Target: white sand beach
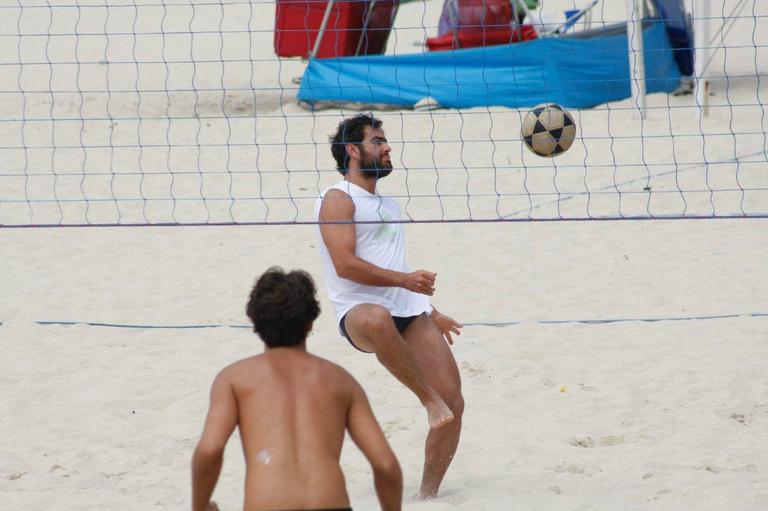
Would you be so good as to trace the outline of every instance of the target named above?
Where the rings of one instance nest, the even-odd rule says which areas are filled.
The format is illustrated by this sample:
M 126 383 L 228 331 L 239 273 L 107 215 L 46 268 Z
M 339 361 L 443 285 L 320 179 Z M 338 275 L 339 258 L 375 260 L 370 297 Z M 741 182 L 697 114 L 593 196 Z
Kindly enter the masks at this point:
M 460 447 L 436 501 L 405 500 L 404 510 L 707 510 L 760 511 L 768 509 L 768 268 L 768 223 L 767 219 L 430 223 L 406 225 L 409 265 L 438 273 L 434 305 L 467 325 L 454 346 L 467 403 Z M 364 385 L 376 415 L 403 466 L 406 498 L 418 491 L 427 421 L 418 401 L 372 357 L 354 350 L 339 336 L 321 276 L 315 225 L 256 225 L 212 227 L 115 227 L 0 229 L 0 509 L 13 511 L 95 509 L 188 509 L 190 505 L 190 458 L 203 424 L 211 381 L 223 366 L 262 350 L 261 340 L 247 328 L 244 303 L 256 276 L 272 265 L 305 269 L 316 278 L 323 311 L 308 342 L 308 350 L 345 367 Z M 409 143 L 409 138 L 458 137 L 456 112 L 382 112 L 392 135 L 396 169 L 381 190 L 400 197 L 406 214 L 414 220 L 491 219 L 501 214 L 519 220 L 593 215 L 674 214 L 686 204 L 689 213 L 768 211 L 761 188 L 767 188 L 765 149 L 767 80 L 754 77 L 735 82 L 712 80 L 713 110 L 700 126 L 689 108 L 692 98 L 648 97 L 653 110 L 642 126 L 632 113 L 629 99 L 604 109 L 576 112 L 585 140 L 552 162 L 521 152 L 520 140 L 472 146 L 460 155 L 452 145 Z M 302 73 L 299 60 L 277 64 L 270 45 L 274 5 L 263 4 L 264 15 L 249 22 L 265 30 L 258 82 L 264 89 L 253 102 L 244 94 L 240 117 L 167 124 L 140 121 L 163 142 L 226 141 L 226 130 L 246 147 L 232 146 L 228 159 L 207 147 L 139 156 L 141 168 L 246 168 L 255 164 L 266 172 L 257 193 L 291 194 L 302 199 L 225 204 L 178 201 L 116 206 L 108 181 L 81 180 L 86 168 L 129 168 L 138 154 L 57 150 L 41 163 L 9 151 L 9 168 L 57 165 L 63 175 L 27 188 L 34 197 L 102 197 L 86 210 L 81 202 L 3 204 L 6 222 L 46 222 L 193 221 L 257 218 L 269 221 L 306 221 L 319 188 L 336 180 L 325 140 L 342 114 L 336 109 L 312 115 L 292 102 L 295 89 L 267 91 Z M 620 193 L 595 195 L 587 206 L 582 192 L 616 187 L 617 176 L 570 174 L 568 164 L 588 165 L 636 154 L 608 152 L 595 141 L 610 116 L 613 133 L 682 133 L 719 128 L 739 111 L 750 111 L 744 136 L 711 138 L 647 148 L 644 154 L 668 165 L 650 178 L 654 190 L 675 190 L 669 171 L 692 167 L 673 176 L 725 189 L 737 179 L 756 193 L 638 195 L 648 183 L 620 166 Z M 106 136 L 94 122 L 54 127 L 29 123 L 0 135 L 3 145 L 50 136 L 77 143 L 85 128 L 87 144 L 128 144 L 139 136 L 133 126 Z M 201 190 L 215 196 L 229 184 L 225 175 L 168 182 L 165 176 L 149 177 L 141 186 L 127 177 L 111 184 L 113 194 L 141 192 L 148 197 L 193 196 Z M 353 509 L 378 509 L 369 466 L 350 441 L 341 458 Z M 462 112 L 461 136 L 472 139 L 519 129 L 520 112 L 493 108 Z M 215 498 L 222 510 L 241 509 L 244 466 L 237 434 L 230 441 Z M 405 3 L 398 19 L 402 39 L 423 11 L 435 25 L 440 3 Z M 23 105 L 0 102 L 0 115 L 6 118 L 49 112 L 50 99 L 27 96 Z M 172 98 L 143 98 L 147 112 L 199 109 L 194 99 L 180 93 Z M 62 112 L 119 111 L 118 103 L 83 102 L 59 103 Z M 531 203 L 516 196 L 522 174 L 541 196 Z M 740 163 L 713 165 L 708 176 L 699 163 L 755 153 Z M 510 174 L 469 173 L 465 167 L 503 166 L 508 160 Z M 739 32 L 765 56 L 767 29 L 756 35 Z M 206 105 L 214 114 L 234 107 L 220 96 Z M 622 16 L 624 5 L 603 9 L 606 18 Z M 245 193 L 257 185 L 234 178 L 235 188 Z M 269 146 L 269 142 L 314 142 L 306 146 Z M 255 138 L 266 143 L 261 153 L 245 144 Z M 0 25 L 7 34 L 18 20 L 8 16 Z M 14 87 L 18 76 L 5 76 L 0 85 Z M 269 114 L 253 126 L 253 109 Z M 494 183 L 510 192 L 499 202 Z M 735 4 L 728 0 L 712 10 L 718 13 Z M 21 20 L 46 27 L 48 19 Z M 137 103 L 127 102 L 123 110 L 136 112 Z M 556 168 L 559 192 L 551 189 Z
M 439 273 L 434 305 L 468 323 L 515 323 L 508 326 L 467 326 L 453 349 L 461 369 L 467 406 L 463 438 L 439 499 L 433 502 L 406 501 L 405 509 L 766 509 L 768 410 L 766 375 L 768 317 L 749 315 L 763 312 L 768 283 L 764 262 L 768 229 L 762 221 L 736 220 L 411 226 L 408 230 L 412 265 Z M 7 320 L 0 326 L 3 452 L 0 470 L 5 509 L 183 509 L 189 506 L 189 460 L 204 419 L 209 385 L 219 368 L 262 349 L 258 338 L 246 329 L 151 330 L 86 326 L 42 326 L 32 321 L 67 320 L 157 325 L 245 324 L 244 305 L 253 277 L 273 263 L 321 275 L 311 227 L 32 230 L 3 232 L 4 284 L 0 309 Z M 408 496 L 417 490 L 426 420 L 418 402 L 371 357 L 352 350 L 336 332 L 329 303 L 321 291 L 323 312 L 309 341 L 309 349 L 344 366 L 365 385 L 376 414 L 403 465 Z M 342 456 L 354 508 L 376 509 L 369 466 L 350 443 Z M 242 499 L 243 463 L 237 438 L 232 437 L 216 499 L 224 509 L 237 509 Z M 661 320 L 589 324 L 577 320 Z M 722 316 L 732 317 L 670 321 L 675 318 Z M 483 253 L 467 259 L 467 246 Z

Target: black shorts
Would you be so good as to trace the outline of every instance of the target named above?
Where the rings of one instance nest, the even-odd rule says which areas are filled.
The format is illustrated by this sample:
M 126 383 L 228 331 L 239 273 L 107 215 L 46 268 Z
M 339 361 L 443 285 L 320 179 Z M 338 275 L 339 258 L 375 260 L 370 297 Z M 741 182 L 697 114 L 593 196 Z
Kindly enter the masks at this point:
M 413 321 L 424 313 L 407 317 L 395 316 L 391 316 L 399 333 L 402 334 Z M 346 313 L 342 318 L 339 324 L 340 333 L 342 334 L 355 349 L 365 353 L 372 353 L 358 348 L 350 337 L 346 329 L 345 325 Z

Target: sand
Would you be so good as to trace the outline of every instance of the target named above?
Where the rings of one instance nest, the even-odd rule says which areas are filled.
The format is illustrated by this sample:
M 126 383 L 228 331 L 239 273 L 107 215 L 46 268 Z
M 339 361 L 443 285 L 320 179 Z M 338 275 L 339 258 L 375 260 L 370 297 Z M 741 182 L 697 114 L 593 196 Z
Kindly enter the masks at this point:
M 438 272 L 435 306 L 467 325 L 454 347 L 467 403 L 462 441 L 439 498 L 428 503 L 406 499 L 405 510 L 614 509 L 680 510 L 687 509 L 765 510 L 768 506 L 768 378 L 764 369 L 768 356 L 768 270 L 768 223 L 759 219 L 580 222 L 434 223 L 406 225 L 410 265 Z M 189 462 L 204 420 L 210 383 L 220 367 L 262 350 L 260 340 L 248 330 L 243 307 L 254 278 L 271 265 L 307 269 L 317 279 L 323 311 L 308 342 L 309 350 L 344 366 L 363 383 L 377 416 L 403 467 L 407 497 L 418 489 L 427 423 L 419 403 L 372 357 L 353 350 L 337 333 L 321 275 L 315 226 L 306 225 L 224 227 L 1 229 L 0 358 L 0 485 L 4 509 L 184 509 L 190 506 Z M 508 215 L 517 219 L 646 214 L 649 204 L 631 164 L 620 166 L 627 193 L 595 194 L 587 207 L 582 172 L 612 158 L 596 141 L 610 115 L 614 130 L 641 130 L 626 101 L 601 110 L 577 112 L 586 141 L 553 163 L 521 153 L 519 141 L 499 142 L 492 156 L 479 142 L 458 157 L 405 141 L 429 130 L 449 141 L 458 135 L 451 112 L 385 114 L 401 169 L 381 185 L 385 192 L 401 196 L 404 209 L 412 219 L 495 218 Z M 259 131 L 266 140 L 317 141 L 317 146 L 265 146 L 258 168 L 276 172 L 273 186 L 286 194 L 285 169 L 330 168 L 324 137 L 341 114 L 327 110 L 313 117 L 290 101 L 291 94 L 263 91 L 254 103 L 206 103 L 212 115 L 241 104 L 241 116 L 228 120 L 242 143 Z M 741 134 L 718 144 L 707 138 L 708 162 L 757 153 L 737 170 L 721 163 L 724 190 L 737 174 L 755 191 L 743 197 L 722 192 L 687 197 L 688 212 L 765 212 L 763 138 Z M 156 208 L 115 202 L 108 193 L 87 212 L 80 203 L 33 204 L 35 221 L 71 223 L 169 219 L 205 221 L 202 202 L 162 202 Z M 268 221 L 306 220 L 317 189 L 337 179 L 333 172 L 292 173 L 289 189 L 306 197 L 296 204 L 276 199 L 267 213 L 263 203 L 207 204 L 210 221 L 256 217 Z M 123 170 L 137 161 L 133 152 L 122 160 L 61 150 L 42 159 L 70 169 L 78 180 L 40 181 L 39 197 L 102 192 L 95 180 L 85 193 L 78 185 L 82 169 L 106 160 Z M 377 509 L 369 466 L 350 442 L 341 458 L 353 507 L 360 510 Z M 235 148 L 227 161 L 203 147 L 201 161 L 188 149 L 143 157 L 145 169 L 167 163 L 178 170 L 200 162 L 204 169 L 228 161 L 232 171 L 252 165 L 256 155 Z M 244 467 L 237 434 L 227 447 L 223 473 L 214 497 L 224 510 L 241 507 Z M 492 129 L 504 140 L 504 125 L 521 114 L 499 108 L 463 111 L 462 137 L 473 140 Z M 673 171 L 691 162 L 689 186 L 702 179 L 702 148 L 683 146 L 644 149 Z M 724 80 L 713 81 L 714 101 L 755 106 L 767 96 L 765 81 L 745 80 L 727 88 Z M 662 133 L 687 99 L 652 96 L 653 112 L 644 133 Z M 174 186 L 160 180 L 144 182 L 143 192 L 158 197 L 199 193 L 199 183 L 180 179 Z M 267 77 L 274 64 L 270 45 L 263 46 L 261 84 L 285 84 L 302 69 L 299 61 L 284 62 L 277 82 Z M 159 129 L 157 141 L 193 142 L 200 124 L 174 124 L 170 136 L 146 119 L 143 129 Z M 681 193 L 653 195 L 650 210 L 659 215 L 681 211 Z M 47 111 L 45 102 L 1 106 L 4 117 Z M 180 92 L 175 103 L 144 99 L 148 113 L 195 103 Z M 29 221 L 28 204 L 0 209 L 6 222 Z M 503 201 L 493 194 L 494 175 L 477 170 L 490 164 L 508 183 Z M 531 203 L 515 195 L 525 175 L 542 195 Z M 675 134 L 699 130 L 689 110 L 676 118 Z M 703 126 L 716 128 L 733 115 L 727 107 L 714 109 Z M 269 113 L 260 128 L 244 128 L 260 100 Z M 653 170 L 653 187 L 676 190 L 662 168 Z M 414 22 L 420 3 L 405 4 L 398 23 Z M 760 108 L 743 132 L 765 132 Z M 613 183 L 598 172 L 587 186 L 592 192 Z M 217 194 L 227 182 L 205 176 L 206 191 Z M 213 127 L 202 135 L 206 145 L 226 138 Z M 27 142 L 52 128 L 25 126 Z M 130 196 L 138 189 L 127 179 L 115 191 Z M 434 157 L 448 169 L 435 185 Z M 86 146 L 105 136 L 92 124 Z M 133 128 L 112 138 L 130 145 Z M 552 169 L 556 169 L 562 197 L 553 192 Z M 77 99 L 61 112 L 83 113 Z M 4 143 L 21 140 L 11 129 L 2 135 Z M 25 168 L 15 151 L 8 166 Z M 604 11 L 606 19 L 624 12 L 614 6 Z M 8 16 L 1 25 L 6 34 L 16 21 Z M 252 22 L 271 30 L 270 16 Z M 279 127 L 285 113 L 291 128 Z M 79 143 L 77 124 L 70 141 Z M 107 108 L 117 116 L 118 102 Z
M 768 284 L 763 262 L 768 232 L 760 220 L 409 226 L 411 263 L 439 273 L 435 305 L 466 323 L 516 323 L 508 326 L 467 326 L 453 349 L 462 373 L 467 408 L 462 442 L 439 499 L 430 503 L 406 501 L 405 509 L 723 509 L 764 509 L 768 502 L 766 489 L 768 414 L 765 373 L 767 320 L 763 306 Z M 68 320 L 157 325 L 246 324 L 243 307 L 252 278 L 271 264 L 303 268 L 320 277 L 311 227 L 260 227 L 256 228 L 111 229 L 7 232 L 3 234 L 4 276 L 2 343 L 0 428 L 4 435 L 0 482 L 8 509 L 144 508 L 175 509 L 189 506 L 189 459 L 203 422 L 209 384 L 220 367 L 261 350 L 259 339 L 246 329 L 161 330 L 38 325 L 35 320 Z M 309 340 L 309 349 L 348 368 L 365 386 L 377 416 L 403 465 L 407 496 L 417 491 L 426 419 L 418 403 L 373 358 L 354 351 L 336 334 L 329 302 L 322 294 L 323 314 Z M 353 505 L 359 509 L 375 509 L 369 467 L 351 444 L 344 449 L 343 464 Z M 224 509 L 236 509 L 241 502 L 243 464 L 236 436 L 231 440 L 216 497 Z M 463 247 L 475 247 L 484 257 L 468 261 Z M 590 324 L 580 320 L 659 320 Z

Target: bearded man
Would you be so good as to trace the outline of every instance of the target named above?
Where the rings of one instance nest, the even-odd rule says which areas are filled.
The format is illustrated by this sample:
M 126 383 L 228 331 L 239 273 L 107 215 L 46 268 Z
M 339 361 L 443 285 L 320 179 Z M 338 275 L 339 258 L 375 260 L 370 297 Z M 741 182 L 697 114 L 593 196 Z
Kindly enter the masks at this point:
M 451 333 L 460 334 L 461 324 L 430 306 L 429 298 L 435 291 L 435 273 L 424 270 L 411 271 L 405 261 L 404 235 L 399 206 L 393 199 L 377 194 L 377 182 L 393 171 L 389 146 L 380 120 L 364 113 L 340 122 L 337 132 L 331 137 L 331 150 L 343 179 L 322 192 L 315 208 L 321 242 L 319 246 L 324 268 L 324 276 L 330 298 L 335 306 L 340 334 L 358 351 L 375 354 L 379 361 L 403 384 L 415 394 L 425 408 L 430 428 L 426 439 L 425 460 L 419 497 L 434 498 L 458 446 L 464 405 L 458 368 L 449 344 L 453 344 Z

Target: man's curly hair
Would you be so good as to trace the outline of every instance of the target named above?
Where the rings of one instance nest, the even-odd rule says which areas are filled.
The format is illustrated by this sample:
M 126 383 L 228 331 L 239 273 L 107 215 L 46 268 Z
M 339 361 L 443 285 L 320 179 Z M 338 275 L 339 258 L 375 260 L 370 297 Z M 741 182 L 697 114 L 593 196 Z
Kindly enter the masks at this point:
M 281 267 L 271 267 L 259 278 L 251 292 L 246 311 L 254 326 L 254 330 L 269 347 L 292 346 L 304 342 L 313 322 L 319 316 L 320 308 L 313 279 L 306 271 L 296 270 L 285 273 Z

